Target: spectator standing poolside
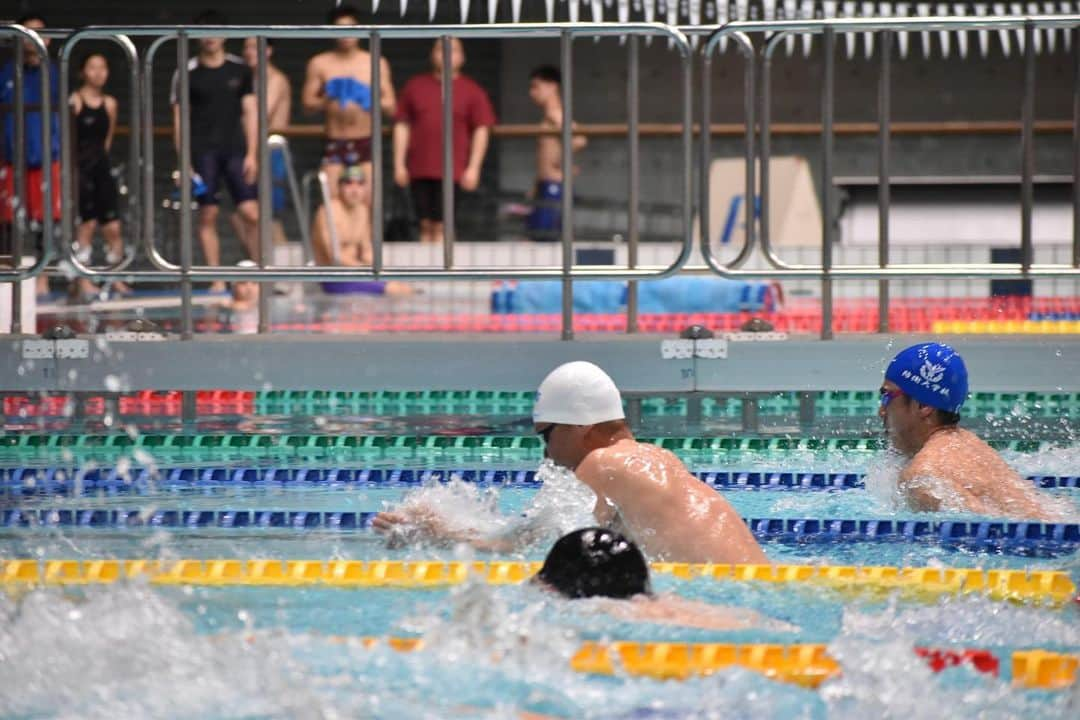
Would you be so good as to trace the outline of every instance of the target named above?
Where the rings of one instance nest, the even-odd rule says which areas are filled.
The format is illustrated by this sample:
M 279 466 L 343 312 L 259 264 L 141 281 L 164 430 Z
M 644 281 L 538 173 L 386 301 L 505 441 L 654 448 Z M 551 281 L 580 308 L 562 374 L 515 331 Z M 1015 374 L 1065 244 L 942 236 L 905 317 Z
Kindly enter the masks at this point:
M 199 204 L 199 236 L 208 266 L 220 266 L 220 242 L 216 226 L 219 213 L 217 194 L 222 184 L 227 186 L 242 227 L 240 239 L 250 258 L 258 260 L 257 223 L 258 219 L 256 178 L 257 110 L 251 72 L 241 59 L 225 52 L 225 41 L 221 38 L 200 38 L 198 55 L 189 62 L 191 157 L 181 159 L 191 164 L 192 172 L 201 177 L 206 189 L 196 198 Z M 174 141 L 179 156 L 180 134 L 179 74 L 173 76 L 171 99 L 173 107 Z M 195 24 L 226 25 L 224 17 L 215 11 L 209 9 L 196 17 Z M 225 291 L 225 282 L 217 281 L 210 286 L 213 292 Z
M 394 178 L 398 186 L 410 188 L 420 224 L 420 241 L 425 242 L 441 242 L 443 238 L 442 178 L 443 174 L 443 109 L 442 86 L 443 59 L 442 42 L 436 41 L 432 46 L 431 59 L 433 72 L 414 76 L 406 84 L 399 98 L 394 131 Z M 495 115 L 488 95 L 478 83 L 460 72 L 466 57 L 461 41 L 453 37 L 451 59 L 454 104 L 452 140 L 456 208 L 459 195 L 457 189 L 474 192 L 479 184 L 481 170 L 490 140 L 490 127 L 496 123 Z
M 881 404 L 879 412 L 894 448 L 909 460 L 900 474 L 897 490 L 909 506 L 915 510 L 965 512 L 1019 519 L 1038 520 L 1060 519 L 1046 497 L 1030 482 L 1021 477 L 986 443 L 969 431 L 959 427 L 960 411 L 968 393 L 968 379 L 966 367 L 960 355 L 951 347 L 936 343 L 923 343 L 904 349 L 889 364 L 880 390 Z
M 29 107 L 25 112 L 26 208 L 28 219 L 41 223 L 44 218 L 44 182 L 52 182 L 52 215 L 57 221 L 60 216 L 60 178 L 59 163 L 60 143 L 58 105 L 59 73 L 55 63 L 50 66 L 49 88 L 53 112 L 50 119 L 50 145 L 52 161 L 47 177 L 43 170 L 43 139 L 41 129 L 41 69 L 42 59 L 34 45 L 24 40 L 23 101 Z M 4 119 L 4 158 L 0 170 L 0 224 L 10 227 L 13 221 L 14 176 L 15 82 L 15 61 L 9 61 L 0 70 L 0 113 Z M 18 18 L 17 23 L 31 30 L 39 30 L 47 27 L 43 16 L 31 13 Z M 43 272 L 37 279 L 38 294 L 48 293 L 48 281 Z M 39 233 L 36 242 L 39 254 L 43 249 L 45 240 Z M 41 38 L 47 48 L 50 42 L 48 38 Z
M 366 177 L 371 177 L 372 111 L 374 105 L 371 90 L 371 55 L 361 48 L 357 37 L 336 39 L 334 49 L 314 56 L 308 63 L 302 94 L 302 102 L 306 112 L 325 114 L 325 143 L 322 161 L 332 193 L 337 193 L 339 176 L 345 166 L 360 165 Z M 381 89 L 378 109 L 390 116 L 395 112 L 395 99 L 390 66 L 384 57 L 380 59 Z M 355 25 L 359 23 L 359 12 L 350 6 L 342 5 L 329 12 L 329 23 L 336 25 Z
M 103 91 L 110 72 L 105 56 L 93 52 L 83 59 L 80 69 L 82 84 L 69 98 L 69 105 L 75 131 L 76 156 L 78 173 L 78 196 L 79 222 L 77 233 L 78 252 L 84 263 L 89 264 L 94 233 L 99 226 L 106 242 L 106 263 L 112 267 L 123 261 L 124 251 L 118 212 L 119 196 L 109 154 L 115 130 L 117 117 L 117 100 Z M 77 286 L 82 295 L 92 295 L 98 290 L 88 278 L 79 278 Z M 128 291 L 125 283 L 113 283 L 113 290 L 122 293 Z
M 544 134 L 537 138 L 536 171 L 536 184 L 533 191 L 534 209 L 525 221 L 532 239 L 540 241 L 554 241 L 561 230 L 561 204 L 563 189 L 562 152 L 561 137 L 557 134 Z M 543 112 L 541 124 L 545 130 L 561 130 L 564 118 L 561 94 L 561 73 L 556 67 L 542 66 L 533 70 L 530 76 L 529 94 L 531 99 Z M 573 136 L 572 147 L 573 152 L 581 151 L 588 142 L 584 135 Z

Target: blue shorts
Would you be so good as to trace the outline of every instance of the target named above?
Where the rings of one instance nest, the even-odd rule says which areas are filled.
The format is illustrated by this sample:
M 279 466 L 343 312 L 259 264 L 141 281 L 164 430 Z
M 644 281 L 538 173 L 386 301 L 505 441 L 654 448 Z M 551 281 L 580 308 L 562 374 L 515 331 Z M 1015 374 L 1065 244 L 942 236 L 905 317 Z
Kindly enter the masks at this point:
M 243 155 L 211 150 L 194 156 L 192 165 L 193 171 L 201 177 L 206 187 L 205 193 L 197 197 L 197 201 L 202 205 L 219 205 L 218 194 L 223 183 L 227 186 L 233 202 L 238 205 L 249 200 L 258 200 L 257 185 L 245 183 L 243 176 Z
M 341 281 L 337 282 L 326 282 L 320 283 L 324 293 L 331 294 L 356 294 L 379 295 L 385 294 L 386 283 L 382 281 Z
M 275 216 L 280 214 L 285 208 L 287 203 L 287 172 L 284 154 L 280 148 L 272 148 L 270 158 L 272 185 L 272 211 Z
M 562 183 L 551 181 L 537 181 L 533 211 L 526 217 L 526 227 L 530 232 L 530 238 L 536 241 L 558 241 L 561 230 L 561 217 Z

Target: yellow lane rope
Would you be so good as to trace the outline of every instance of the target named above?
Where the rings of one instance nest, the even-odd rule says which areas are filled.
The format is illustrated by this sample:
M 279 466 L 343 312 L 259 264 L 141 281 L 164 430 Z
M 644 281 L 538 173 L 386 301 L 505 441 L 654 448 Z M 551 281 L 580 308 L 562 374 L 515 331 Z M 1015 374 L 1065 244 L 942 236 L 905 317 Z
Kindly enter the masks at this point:
M 168 561 L 146 560 L 18 560 L 0 561 L 0 585 L 73 585 L 110 583 L 125 578 L 144 576 L 156 584 L 319 586 L 351 588 L 433 588 L 462 583 L 468 578 L 492 584 L 517 584 L 537 573 L 542 563 L 510 561 L 475 562 L 411 561 L 187 559 Z M 994 599 L 1060 605 L 1074 599 L 1077 589 L 1067 573 L 1059 571 L 987 570 L 964 568 L 924 568 L 786 565 L 731 565 L 652 563 L 652 572 L 687 580 L 705 578 L 720 581 L 778 583 L 823 586 L 847 592 L 899 593 L 925 599 L 943 595 L 978 594 Z
M 840 664 L 828 654 L 824 644 L 750 644 L 651 642 L 584 642 L 570 660 L 571 668 L 577 672 L 590 674 L 643 676 L 665 680 L 683 680 L 691 677 L 706 676 L 732 666 L 739 666 L 762 674 L 772 679 L 814 688 L 841 673 Z M 1075 683 L 1080 659 L 1077 655 L 1038 650 L 1013 652 L 1012 659 L 1013 686 L 1025 689 L 1063 689 Z M 385 637 L 356 638 L 364 647 L 373 648 L 383 644 L 399 652 L 410 652 L 422 649 L 424 644 L 420 638 Z M 348 642 L 353 638 L 334 638 Z

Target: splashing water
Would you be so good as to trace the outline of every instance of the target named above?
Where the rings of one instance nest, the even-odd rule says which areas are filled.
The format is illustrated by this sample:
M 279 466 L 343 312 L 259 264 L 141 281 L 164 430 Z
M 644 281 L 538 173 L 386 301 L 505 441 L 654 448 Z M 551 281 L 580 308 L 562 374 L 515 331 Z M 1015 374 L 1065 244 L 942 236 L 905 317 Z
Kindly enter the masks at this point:
M 85 594 L 69 595 L 59 591 L 34 591 L 17 600 L 0 594 L 0 707 L 6 715 L 47 715 L 64 718 L 163 717 L 220 715 L 315 716 L 303 686 L 293 681 L 295 666 L 288 657 L 267 647 L 254 652 L 236 635 L 211 637 L 196 634 L 191 620 L 165 597 L 146 586 L 125 583 L 116 586 L 88 589 Z
M 546 544 L 571 530 L 594 524 L 592 511 L 596 501 L 595 494 L 569 470 L 558 466 L 546 459 L 537 470 L 537 477 L 543 484 L 520 515 L 501 515 L 498 510 L 498 493 L 492 489 L 482 490 L 475 485 L 455 479 L 445 484 L 434 483 L 407 494 L 397 508 L 403 512 L 433 513 L 439 517 L 450 532 L 472 532 L 483 538 L 514 537 L 521 543 L 536 546 Z

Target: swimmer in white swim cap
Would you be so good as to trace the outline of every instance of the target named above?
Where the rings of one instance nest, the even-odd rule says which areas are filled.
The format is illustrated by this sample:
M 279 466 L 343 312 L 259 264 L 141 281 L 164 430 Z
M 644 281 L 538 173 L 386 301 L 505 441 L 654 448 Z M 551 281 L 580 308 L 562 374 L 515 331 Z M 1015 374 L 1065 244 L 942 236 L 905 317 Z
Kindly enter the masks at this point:
M 745 523 L 717 491 L 694 477 L 673 453 L 651 444 L 637 442 L 625 420 L 620 392 L 610 377 L 593 363 L 577 361 L 559 366 L 544 379 L 538 390 L 533 412 L 534 430 L 544 439 L 546 456 L 570 470 L 595 493 L 597 499 L 593 511 L 597 524 L 623 532 L 635 540 L 650 559 L 674 562 L 761 563 L 769 562 Z M 396 513 L 383 513 L 375 519 L 374 528 L 386 532 L 411 519 Z M 430 526 L 433 534 L 438 534 L 436 523 Z

